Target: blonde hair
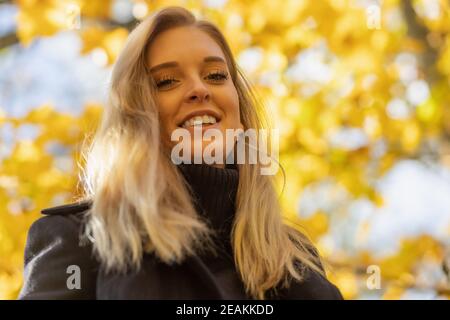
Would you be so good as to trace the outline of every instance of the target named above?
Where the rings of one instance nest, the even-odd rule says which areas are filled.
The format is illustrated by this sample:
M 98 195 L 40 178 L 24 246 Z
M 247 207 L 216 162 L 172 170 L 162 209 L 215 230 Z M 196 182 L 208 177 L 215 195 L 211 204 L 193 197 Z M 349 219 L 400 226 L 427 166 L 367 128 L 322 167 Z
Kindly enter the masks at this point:
M 83 195 L 80 199 L 92 201 L 91 207 L 85 214 L 85 235 L 93 240 L 93 249 L 106 271 L 124 271 L 129 267 L 140 269 L 142 254 L 153 253 L 165 263 L 181 262 L 187 255 L 194 255 L 201 250 L 213 250 L 212 232 L 197 214 L 182 176 L 170 159 L 161 139 L 158 111 L 154 98 L 155 88 L 148 75 L 145 59 L 148 46 L 157 35 L 168 29 L 181 26 L 194 26 L 210 35 L 220 46 L 226 57 L 231 76 L 239 96 L 240 114 L 244 128 L 264 128 L 267 122 L 267 116 L 243 74 L 236 65 L 231 51 L 223 35 L 212 23 L 197 19 L 187 10 L 180 7 L 167 7 L 139 23 L 130 34 L 124 47 L 113 69 L 109 100 L 104 112 L 100 125 L 88 147 L 81 152 L 86 163 L 82 171 Z M 236 214 L 231 235 L 235 264 L 245 286 L 246 293 L 256 299 L 264 299 L 268 291 L 282 285 L 287 288 L 291 277 L 302 282 L 305 268 L 309 268 L 324 275 L 318 253 L 304 234 L 284 223 L 272 176 L 260 175 L 261 164 L 246 164 L 238 164 L 239 180 L 236 202 Z

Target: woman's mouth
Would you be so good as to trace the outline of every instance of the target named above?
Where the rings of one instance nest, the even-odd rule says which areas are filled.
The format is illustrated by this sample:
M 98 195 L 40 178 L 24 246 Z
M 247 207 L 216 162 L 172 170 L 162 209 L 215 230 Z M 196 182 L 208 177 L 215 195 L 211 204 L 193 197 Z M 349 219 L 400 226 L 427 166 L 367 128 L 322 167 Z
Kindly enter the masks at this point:
M 219 122 L 221 121 L 217 119 L 213 116 L 209 115 L 204 115 L 202 116 L 194 116 L 183 123 L 182 123 L 180 127 L 188 129 L 192 127 L 193 128 L 198 127 L 196 126 L 203 127 L 210 127 Z

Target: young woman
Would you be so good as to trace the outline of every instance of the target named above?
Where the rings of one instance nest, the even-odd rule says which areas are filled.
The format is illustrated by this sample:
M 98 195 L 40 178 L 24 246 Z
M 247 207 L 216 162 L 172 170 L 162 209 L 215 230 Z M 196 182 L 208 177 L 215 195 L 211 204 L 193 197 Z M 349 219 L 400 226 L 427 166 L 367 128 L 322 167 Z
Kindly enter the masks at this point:
M 182 128 L 192 133 L 200 121 L 204 129 L 215 128 L 224 134 L 227 129 L 262 129 L 264 123 L 263 110 L 254 97 L 250 87 L 237 66 L 225 38 L 212 23 L 198 20 L 188 11 L 179 7 L 168 7 L 142 21 L 131 33 L 113 71 L 109 104 L 105 109 L 101 124 L 87 153 L 84 174 L 85 197 L 76 203 L 42 210 L 46 216 L 35 221 L 29 231 L 25 254 L 24 284 L 19 299 L 333 299 L 342 299 L 339 290 L 326 279 L 320 259 L 314 247 L 302 233 L 283 223 L 280 207 L 271 176 L 261 174 L 262 163 L 226 163 L 174 164 L 171 151 L 176 143 L 170 138 L 174 131 Z M 201 140 L 203 148 L 212 142 Z M 224 155 L 229 156 L 223 143 Z

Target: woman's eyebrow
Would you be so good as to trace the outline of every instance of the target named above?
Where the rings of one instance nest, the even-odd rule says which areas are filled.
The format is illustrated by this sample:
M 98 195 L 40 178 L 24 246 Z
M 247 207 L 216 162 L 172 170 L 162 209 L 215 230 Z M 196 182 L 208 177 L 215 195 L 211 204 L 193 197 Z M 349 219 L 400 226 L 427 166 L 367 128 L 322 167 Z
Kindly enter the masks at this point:
M 174 68 L 179 66 L 179 63 L 175 61 L 169 61 L 171 62 L 166 62 L 155 66 L 150 69 L 150 73 L 153 73 L 161 69 L 168 68 Z M 222 58 L 218 56 L 208 56 L 203 59 L 203 62 L 220 62 L 225 63 L 225 60 Z

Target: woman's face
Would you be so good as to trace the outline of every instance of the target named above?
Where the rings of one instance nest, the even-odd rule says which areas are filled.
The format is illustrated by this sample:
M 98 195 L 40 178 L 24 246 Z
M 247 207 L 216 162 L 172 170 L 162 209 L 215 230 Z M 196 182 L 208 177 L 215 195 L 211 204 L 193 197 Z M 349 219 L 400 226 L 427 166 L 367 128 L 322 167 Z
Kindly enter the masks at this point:
M 224 54 L 218 44 L 206 33 L 194 27 L 177 27 L 165 31 L 157 36 L 149 47 L 147 55 L 147 63 L 150 68 L 150 75 L 155 81 L 157 88 L 156 100 L 159 112 L 164 142 L 170 146 L 174 146 L 178 141 L 170 142 L 171 132 L 181 127 L 188 129 L 191 135 L 191 155 L 194 155 L 194 122 L 199 123 L 201 117 L 203 131 L 209 128 L 216 128 L 220 130 L 225 140 L 226 135 L 225 130 L 243 128 L 240 119 L 238 94 L 231 78 Z M 212 141 L 202 141 L 202 151 Z M 226 144 L 220 144 L 225 158 Z

